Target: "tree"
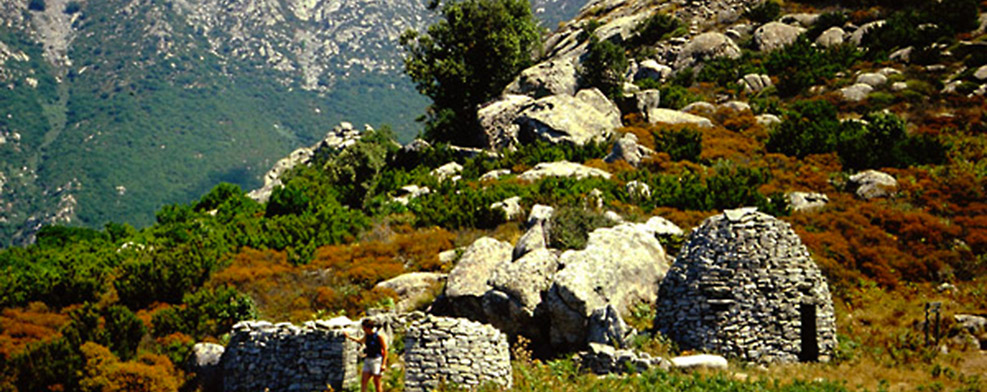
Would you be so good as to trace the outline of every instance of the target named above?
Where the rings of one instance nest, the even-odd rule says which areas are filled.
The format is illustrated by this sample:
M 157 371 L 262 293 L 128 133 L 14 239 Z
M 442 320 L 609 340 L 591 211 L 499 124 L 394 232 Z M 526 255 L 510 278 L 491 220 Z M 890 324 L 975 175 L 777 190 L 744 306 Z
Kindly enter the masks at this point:
M 478 105 L 498 96 L 504 87 L 522 70 L 532 64 L 532 53 L 539 43 L 539 34 L 536 21 L 532 15 L 528 0 L 462 0 L 445 3 L 442 7 L 440 20 L 429 27 L 424 35 L 410 29 L 402 35 L 400 42 L 406 51 L 405 70 L 415 83 L 418 91 L 432 99 L 433 103 L 427 111 L 425 137 L 431 140 L 470 145 L 478 144 L 466 131 L 476 127 L 476 110 Z M 437 7 L 437 2 L 429 6 Z
M 609 41 L 600 41 L 594 34 L 590 39 L 588 50 L 579 75 L 583 85 L 595 87 L 613 100 L 621 95 L 624 79 L 623 74 L 629 64 L 623 48 Z

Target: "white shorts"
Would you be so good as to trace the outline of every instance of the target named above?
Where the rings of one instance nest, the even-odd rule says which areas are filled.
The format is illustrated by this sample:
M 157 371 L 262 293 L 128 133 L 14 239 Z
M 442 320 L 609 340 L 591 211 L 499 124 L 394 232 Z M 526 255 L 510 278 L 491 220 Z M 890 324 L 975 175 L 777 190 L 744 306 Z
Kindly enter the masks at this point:
M 365 358 L 363 367 L 362 372 L 364 373 L 368 373 L 372 375 L 377 376 L 381 375 L 383 356 L 379 356 L 374 358 Z

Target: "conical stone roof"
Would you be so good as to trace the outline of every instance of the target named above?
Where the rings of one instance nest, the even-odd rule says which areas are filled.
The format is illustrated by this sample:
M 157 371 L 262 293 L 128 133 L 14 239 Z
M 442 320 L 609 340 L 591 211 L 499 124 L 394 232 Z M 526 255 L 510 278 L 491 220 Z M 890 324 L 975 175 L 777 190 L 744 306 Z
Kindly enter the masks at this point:
M 752 208 L 725 211 L 707 219 L 691 233 L 670 270 L 660 285 L 655 328 L 679 344 L 681 348 L 712 352 L 756 362 L 793 362 L 801 360 L 829 360 L 836 346 L 835 323 L 832 301 L 826 280 L 810 257 L 807 249 L 788 224 Z

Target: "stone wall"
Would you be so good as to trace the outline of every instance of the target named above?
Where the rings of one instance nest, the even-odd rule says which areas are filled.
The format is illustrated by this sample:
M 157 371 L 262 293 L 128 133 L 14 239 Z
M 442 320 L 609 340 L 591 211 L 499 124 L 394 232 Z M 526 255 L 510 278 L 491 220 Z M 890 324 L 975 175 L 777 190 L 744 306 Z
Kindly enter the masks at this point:
M 405 343 L 405 391 L 414 392 L 431 390 L 439 386 L 442 382 L 467 387 L 474 387 L 490 381 L 508 388 L 511 384 L 511 370 L 509 348 L 505 335 L 491 326 L 459 318 L 428 316 L 412 323 L 406 330 Z
M 827 283 L 799 238 L 787 223 L 751 209 L 737 209 L 709 218 L 692 232 L 660 286 L 655 328 L 678 343 L 683 348 L 721 353 L 749 361 L 766 362 L 825 361 L 830 358 L 836 346 L 835 316 Z
M 357 366 L 358 344 L 344 338 L 342 326 L 324 321 L 307 322 L 301 327 L 288 323 L 273 324 L 265 321 L 241 322 L 233 327 L 232 336 L 222 358 L 224 391 L 303 391 L 326 390 L 328 385 L 336 391 L 348 386 L 358 385 L 360 370 Z

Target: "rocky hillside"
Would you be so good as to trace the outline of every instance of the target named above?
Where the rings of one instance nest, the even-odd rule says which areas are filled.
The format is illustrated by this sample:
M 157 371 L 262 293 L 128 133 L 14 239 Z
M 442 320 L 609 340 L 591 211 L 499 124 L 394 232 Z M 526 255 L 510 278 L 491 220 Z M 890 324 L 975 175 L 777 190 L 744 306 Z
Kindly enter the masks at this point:
M 98 227 L 111 220 L 144 226 L 152 222 L 154 209 L 163 203 L 190 200 L 222 180 L 250 188 L 260 183 L 260 174 L 286 152 L 319 139 L 332 125 L 344 120 L 391 126 L 403 141 L 419 133 L 415 120 L 425 103 L 402 73 L 402 54 L 396 39 L 405 29 L 420 29 L 435 16 L 422 2 L 374 1 L 217 1 L 195 2 L 4 0 L 0 5 L 0 84 L 6 87 L 0 91 L 0 144 L 3 156 L 0 179 L 0 245 L 30 243 L 40 225 L 54 223 Z M 566 1 L 535 3 L 545 24 L 551 26 L 575 13 L 582 4 Z
M 391 130 L 343 123 L 272 164 L 261 186 L 218 185 L 191 202 L 164 205 L 146 229 L 111 223 L 99 229 L 46 225 L 33 245 L 0 253 L 0 390 L 80 390 L 95 385 L 111 389 L 137 377 L 168 391 L 197 382 L 177 365 L 187 360 L 195 342 L 220 341 L 226 332 L 258 329 L 260 338 L 318 330 L 322 320 L 344 315 L 426 319 L 451 315 L 491 325 L 511 344 L 514 390 L 947 390 L 982 391 L 983 348 L 987 347 L 987 158 L 987 107 L 986 4 L 968 0 L 820 4 L 706 0 L 685 3 L 626 0 L 595 0 L 546 39 L 537 59 L 477 110 L 475 129 L 459 129 L 483 147 L 464 147 L 424 140 L 399 143 Z M 91 74 L 135 61 L 114 62 L 114 53 L 99 52 L 104 62 L 67 74 L 122 106 L 145 90 L 167 90 L 168 82 L 105 85 Z M 692 350 L 713 351 L 729 358 L 706 363 L 718 369 L 714 375 L 681 376 L 666 359 Z M 54 67 L 48 62 L 30 62 L 42 47 L 6 45 L 4 61 L 20 63 L 23 74 Z M 389 387 L 398 390 L 422 358 L 388 366 Z M 172 158 L 165 131 L 194 134 L 195 128 L 157 130 L 151 149 Z M 59 94 L 61 84 L 37 71 L 37 87 L 22 91 Z M 86 185 L 67 182 L 58 195 L 66 208 Z M 102 130 L 80 139 L 88 154 L 113 133 Z M 6 133 L 7 145 L 29 145 L 32 135 Z M 394 359 L 415 349 L 393 343 Z M 121 121 L 155 125 L 145 119 L 120 115 Z M 8 175 L 7 184 L 32 180 Z M 82 101 L 66 104 L 84 114 Z M 806 328 L 815 317 L 818 336 Z M 597 378 L 586 373 L 621 373 Z

